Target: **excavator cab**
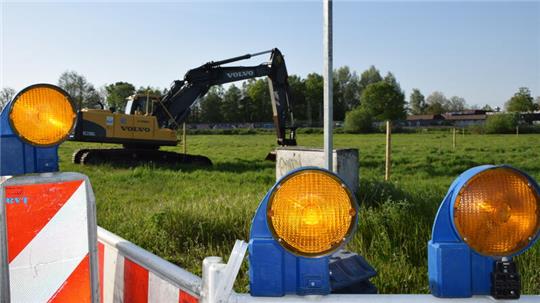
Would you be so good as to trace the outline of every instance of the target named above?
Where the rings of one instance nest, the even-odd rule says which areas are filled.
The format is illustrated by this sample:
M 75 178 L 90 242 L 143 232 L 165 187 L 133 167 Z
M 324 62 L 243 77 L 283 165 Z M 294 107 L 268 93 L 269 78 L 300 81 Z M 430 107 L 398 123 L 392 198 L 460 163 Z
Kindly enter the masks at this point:
M 157 102 L 159 102 L 160 96 L 153 95 L 135 94 L 135 95 L 128 97 L 126 100 L 125 115 L 151 115 Z

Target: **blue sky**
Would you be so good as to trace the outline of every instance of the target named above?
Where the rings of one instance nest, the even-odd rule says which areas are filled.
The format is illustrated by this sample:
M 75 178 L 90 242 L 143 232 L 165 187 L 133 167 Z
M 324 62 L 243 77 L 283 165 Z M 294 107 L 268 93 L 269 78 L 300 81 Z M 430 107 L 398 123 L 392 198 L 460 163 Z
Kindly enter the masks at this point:
M 1 71 L 0 86 L 19 89 L 36 82 L 55 83 L 64 70 L 74 70 L 86 76 L 96 87 L 116 81 L 127 81 L 137 85 L 168 87 L 173 80 L 181 78 L 187 70 L 205 62 L 278 47 L 284 52 L 290 74 L 306 75 L 311 72 L 322 72 L 322 1 L 242 1 L 195 1 L 151 3 L 131 2 L 39 3 L 1 2 Z M 360 73 L 373 64 L 383 72 L 393 71 L 408 96 L 413 88 L 419 88 L 426 96 L 437 89 L 449 97 L 455 95 L 464 97 L 469 104 L 500 106 L 521 86 L 528 86 L 536 97 L 540 95 L 540 1 L 528 2 L 378 2 L 334 1 L 334 67 L 347 65 Z M 257 64 L 266 60 L 265 56 L 241 64 Z

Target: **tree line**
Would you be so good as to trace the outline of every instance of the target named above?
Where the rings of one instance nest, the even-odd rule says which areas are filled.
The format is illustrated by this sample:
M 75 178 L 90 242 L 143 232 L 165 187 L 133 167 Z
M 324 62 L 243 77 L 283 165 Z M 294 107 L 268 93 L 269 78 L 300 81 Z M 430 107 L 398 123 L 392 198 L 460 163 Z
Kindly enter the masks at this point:
M 231 122 L 257 122 L 270 121 L 272 114 L 268 84 L 268 79 L 253 79 L 245 82 L 240 85 L 232 84 L 226 89 L 220 86 L 211 88 L 209 92 L 192 110 L 191 121 L 202 123 Z M 390 71 L 383 78 L 379 71 L 373 66 L 359 75 L 346 66 L 335 69 L 333 76 L 334 114 L 334 120 L 343 121 L 347 112 L 351 111 L 360 105 L 363 91 L 370 85 L 381 82 L 389 83 L 395 91 L 402 91 L 395 77 Z M 304 78 L 297 75 L 290 75 L 288 79 L 292 109 L 295 119 L 300 125 L 321 126 L 323 122 L 323 76 L 316 73 L 310 73 Z M 396 103 L 397 111 L 406 112 L 404 97 L 401 103 Z
M 413 89 L 407 103 L 405 94 L 395 76 L 390 71 L 383 77 L 376 67 L 372 66 L 359 75 L 346 65 L 335 70 L 333 76 L 334 112 L 334 120 L 343 121 L 348 116 L 355 121 L 362 119 L 365 124 L 370 122 L 366 120 L 395 120 L 404 119 L 407 114 L 419 115 L 428 114 L 437 114 L 468 109 L 479 109 L 479 106 L 467 104 L 465 99 L 458 96 L 446 97 L 442 92 L 436 91 L 425 97 L 418 88 Z M 192 106 L 192 111 L 188 121 L 193 123 L 252 122 L 260 122 L 271 121 L 272 112 L 267 78 L 259 78 L 228 86 L 213 86 L 205 96 Z M 97 88 L 83 76 L 74 71 L 66 71 L 60 75 L 57 84 L 69 93 L 75 101 L 76 107 L 99 108 L 110 108 L 122 112 L 126 104 L 126 98 L 136 93 L 155 95 L 163 95 L 168 90 L 149 86 L 136 88 L 133 84 L 121 81 Z M 322 125 L 323 115 L 323 77 L 316 73 L 310 73 L 304 78 L 297 75 L 289 75 L 289 83 L 294 117 L 301 125 L 318 126 Z M 507 111 L 532 111 L 540 109 L 540 96 L 534 100 L 529 89 L 522 87 L 505 105 Z M 0 94 L 0 107 L 13 98 L 16 92 L 9 88 L 3 88 Z M 481 109 L 488 110 L 499 110 L 486 105 Z

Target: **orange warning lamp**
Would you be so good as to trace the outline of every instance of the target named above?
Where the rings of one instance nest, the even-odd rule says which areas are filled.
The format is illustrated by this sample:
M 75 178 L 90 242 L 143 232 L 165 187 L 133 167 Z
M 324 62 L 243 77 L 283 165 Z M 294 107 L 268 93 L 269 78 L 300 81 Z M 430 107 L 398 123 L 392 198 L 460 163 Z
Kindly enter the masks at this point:
M 6 105 L 0 116 L 0 144 L 1 148 L 0 175 L 15 175 L 29 173 L 58 171 L 58 160 L 57 149 L 58 145 L 68 138 L 75 124 L 76 114 L 69 95 L 59 87 L 48 84 L 38 84 L 27 87 L 20 92 Z
M 459 234 L 470 247 L 482 255 L 499 256 L 507 256 L 515 254 L 528 246 L 540 228 L 540 200 L 539 193 L 535 191 L 526 176 L 512 168 L 502 167 L 498 169 L 485 170 L 472 178 L 461 189 L 454 204 L 454 224 Z
M 36 146 L 47 146 L 56 145 L 62 142 L 67 138 L 75 123 L 75 112 L 69 96 L 66 92 L 55 86 L 39 84 L 25 89 L 16 96 L 12 103 L 9 114 L 9 120 L 13 130 L 26 142 Z
M 358 206 L 352 193 L 341 178 L 330 171 L 314 167 L 303 167 L 292 171 L 278 181 L 269 191 L 258 207 L 251 227 L 249 247 L 249 261 L 250 293 L 254 296 L 282 296 L 286 294 L 311 295 L 326 295 L 339 288 L 337 284 L 331 284 L 330 269 L 330 255 L 334 254 L 350 240 L 358 222 Z M 369 267 L 374 276 L 375 272 L 366 262 L 365 267 Z
M 451 186 L 439 209 L 433 226 L 432 237 L 428 244 L 428 268 L 431 292 L 437 297 L 469 297 L 473 295 L 491 295 L 496 298 L 505 299 L 517 299 L 520 295 L 520 279 L 517 267 L 511 258 L 530 248 L 540 237 L 540 188 L 533 178 L 518 169 L 505 165 L 499 166 L 485 165 L 469 169 L 457 178 Z
M 274 236 L 286 249 L 295 254 L 305 256 L 318 256 L 330 253 L 340 247 L 351 234 L 355 226 L 357 210 L 351 193 L 341 180 L 334 175 L 320 170 L 305 170 L 291 175 L 281 181 L 279 186 L 272 193 L 268 201 L 267 213 L 270 230 Z

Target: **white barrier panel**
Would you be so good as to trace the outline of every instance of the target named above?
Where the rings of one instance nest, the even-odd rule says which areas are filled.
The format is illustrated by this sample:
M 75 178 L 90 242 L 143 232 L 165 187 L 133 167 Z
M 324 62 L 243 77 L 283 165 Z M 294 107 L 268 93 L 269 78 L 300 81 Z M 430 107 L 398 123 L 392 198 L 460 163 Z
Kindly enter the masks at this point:
M 0 209 L 0 234 L 2 246 L 0 252 L 2 264 L 1 277 L 1 290 L 2 302 L 98 302 L 98 291 L 95 208 L 94 196 L 88 178 L 79 173 L 50 173 L 46 174 L 10 178 L 1 184 L 0 191 L 2 202 Z
M 325 167 L 325 155 L 323 149 L 312 148 L 293 146 L 295 147 L 280 147 L 276 149 L 276 181 L 287 174 L 292 170 L 305 166 Z M 356 193 L 358 191 L 359 177 L 359 154 L 358 149 L 334 149 L 333 154 L 333 171 L 339 175 L 352 191 Z
M 198 303 L 201 286 L 201 279 L 189 272 L 98 226 L 99 273 L 100 277 L 101 301 L 105 303 L 117 302 L 142 303 L 174 303 Z

